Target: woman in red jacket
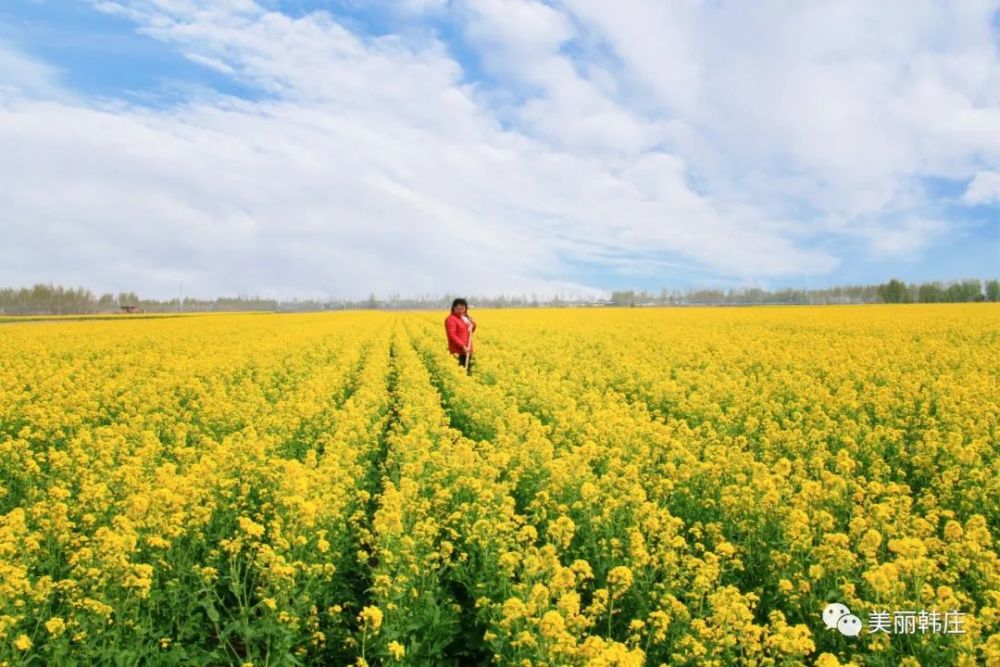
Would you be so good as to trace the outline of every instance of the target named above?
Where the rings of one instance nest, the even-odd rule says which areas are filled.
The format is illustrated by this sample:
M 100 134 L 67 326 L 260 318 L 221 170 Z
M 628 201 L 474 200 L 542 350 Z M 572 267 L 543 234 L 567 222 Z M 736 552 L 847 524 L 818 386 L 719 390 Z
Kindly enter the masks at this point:
M 457 355 L 459 365 L 467 367 L 467 371 L 471 373 L 472 363 L 471 356 L 473 352 L 471 334 L 476 328 L 476 323 L 467 313 L 468 305 L 466 299 L 457 298 L 452 302 L 451 313 L 445 320 L 445 326 L 450 354 Z

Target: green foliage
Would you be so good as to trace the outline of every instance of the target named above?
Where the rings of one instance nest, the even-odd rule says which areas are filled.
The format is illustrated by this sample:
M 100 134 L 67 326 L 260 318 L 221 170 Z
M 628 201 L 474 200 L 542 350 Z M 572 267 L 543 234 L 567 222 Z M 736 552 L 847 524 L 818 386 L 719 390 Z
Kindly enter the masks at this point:
M 918 298 L 921 303 L 937 303 L 945 300 L 945 291 L 941 284 L 936 282 L 921 284 L 918 289 Z
M 986 299 L 991 302 L 996 302 L 1000 301 L 1000 281 L 994 279 L 987 282 L 986 285 Z
M 910 301 L 908 291 L 905 283 L 896 279 L 892 279 L 886 284 L 879 286 L 879 295 L 883 302 L 888 303 L 905 303 Z

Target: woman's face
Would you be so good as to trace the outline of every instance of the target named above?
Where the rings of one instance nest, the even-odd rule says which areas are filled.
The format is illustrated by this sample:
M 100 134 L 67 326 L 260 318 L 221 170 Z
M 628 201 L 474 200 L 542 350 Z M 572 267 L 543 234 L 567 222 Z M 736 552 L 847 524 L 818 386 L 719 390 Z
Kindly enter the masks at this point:
M 453 310 L 454 314 L 461 316 L 465 314 L 466 310 L 466 306 L 460 304 L 460 305 L 455 306 Z

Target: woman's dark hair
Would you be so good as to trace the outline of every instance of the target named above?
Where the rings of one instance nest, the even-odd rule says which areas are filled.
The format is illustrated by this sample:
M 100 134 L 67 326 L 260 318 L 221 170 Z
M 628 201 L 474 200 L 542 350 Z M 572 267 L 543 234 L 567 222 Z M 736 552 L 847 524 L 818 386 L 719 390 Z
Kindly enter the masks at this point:
M 451 311 L 454 312 L 455 308 L 459 306 L 465 306 L 468 310 L 468 304 L 466 300 L 462 298 L 457 298 L 453 300 L 451 307 Z

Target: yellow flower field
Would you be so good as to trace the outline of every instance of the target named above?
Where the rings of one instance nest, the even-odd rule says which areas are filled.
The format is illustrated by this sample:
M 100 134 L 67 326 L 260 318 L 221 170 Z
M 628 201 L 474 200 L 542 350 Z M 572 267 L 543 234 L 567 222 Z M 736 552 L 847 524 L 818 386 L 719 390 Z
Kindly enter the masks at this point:
M 993 304 L 709 309 L 593 309 L 477 311 L 476 365 L 470 378 L 447 353 L 441 312 L 217 315 L 0 324 L 0 664 L 229 665 L 497 664 L 506 665 L 1000 665 L 1000 308 Z M 824 623 L 824 608 L 844 604 L 865 626 L 855 637 Z M 918 626 L 893 625 L 912 612 Z

